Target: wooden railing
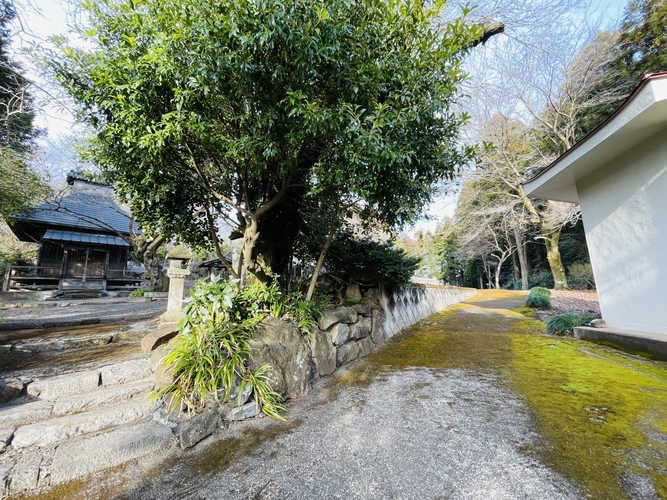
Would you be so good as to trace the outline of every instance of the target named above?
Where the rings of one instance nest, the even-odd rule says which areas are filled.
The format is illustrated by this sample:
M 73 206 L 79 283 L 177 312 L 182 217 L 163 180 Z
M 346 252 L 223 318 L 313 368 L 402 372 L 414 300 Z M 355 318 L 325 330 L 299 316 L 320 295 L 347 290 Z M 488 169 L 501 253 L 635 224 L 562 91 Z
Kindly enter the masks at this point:
M 2 284 L 2 291 L 7 291 L 13 288 L 24 288 L 26 283 L 33 279 L 36 284 L 42 282 L 48 282 L 54 280 L 59 280 L 61 275 L 61 267 L 21 266 L 8 265 L 5 273 L 4 280 Z M 115 280 L 136 281 L 142 281 L 144 273 L 140 271 L 118 270 L 108 270 L 107 275 L 107 279 Z M 69 275 L 66 277 L 71 279 L 83 278 L 83 276 Z M 88 278 L 102 279 L 102 276 L 91 276 Z

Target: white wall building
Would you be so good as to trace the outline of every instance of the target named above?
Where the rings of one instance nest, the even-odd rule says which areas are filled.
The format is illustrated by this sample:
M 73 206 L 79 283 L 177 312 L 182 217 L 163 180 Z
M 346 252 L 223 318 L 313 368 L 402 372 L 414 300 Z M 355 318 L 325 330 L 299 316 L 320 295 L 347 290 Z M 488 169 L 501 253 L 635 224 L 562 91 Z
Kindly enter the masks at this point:
M 602 315 L 608 327 L 654 333 L 667 334 L 667 72 L 647 75 L 621 106 L 602 124 L 537 176 L 524 184 L 525 193 L 532 197 L 580 204 L 587 241 L 597 285 Z

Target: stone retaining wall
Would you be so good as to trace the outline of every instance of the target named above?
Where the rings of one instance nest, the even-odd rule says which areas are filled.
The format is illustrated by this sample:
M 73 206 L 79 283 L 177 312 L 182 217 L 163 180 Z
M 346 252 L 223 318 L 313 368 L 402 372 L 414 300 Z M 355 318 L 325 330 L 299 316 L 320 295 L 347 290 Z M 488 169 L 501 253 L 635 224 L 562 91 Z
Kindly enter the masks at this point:
M 412 285 L 398 288 L 381 287 L 379 295 L 380 302 L 386 316 L 384 327 L 389 338 L 420 321 L 450 305 L 466 300 L 476 294 L 476 290 L 471 288 L 463 288 L 447 286 L 419 285 Z

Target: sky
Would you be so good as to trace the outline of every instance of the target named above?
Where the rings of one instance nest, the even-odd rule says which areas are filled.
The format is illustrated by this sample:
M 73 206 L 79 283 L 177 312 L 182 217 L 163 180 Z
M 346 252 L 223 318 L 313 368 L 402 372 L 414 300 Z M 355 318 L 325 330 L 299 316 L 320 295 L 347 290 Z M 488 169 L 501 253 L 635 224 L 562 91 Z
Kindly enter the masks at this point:
M 49 46 L 48 37 L 59 34 L 66 34 L 75 20 L 71 4 L 73 0 L 24 0 L 19 3 L 24 7 L 19 9 L 23 29 L 15 36 L 14 47 L 17 51 L 31 47 L 39 53 Z M 45 129 L 48 135 L 42 141 L 56 141 L 61 137 L 72 135 L 74 126 L 72 115 L 60 105 L 55 105 L 53 93 L 50 98 L 42 93 L 41 98 L 47 101 L 40 106 L 41 110 L 37 119 L 37 126 Z M 455 189 L 449 189 L 449 193 L 438 195 L 435 201 L 426 211 L 428 218 L 405 230 L 410 234 L 418 230 L 433 231 L 438 221 L 453 215 L 456 206 L 457 196 Z M 607 23 L 614 23 L 621 15 L 628 0 L 590 0 L 591 10 L 603 11 L 603 17 Z M 25 59 L 23 65 L 28 76 L 36 82 L 42 82 L 41 78 L 29 59 Z

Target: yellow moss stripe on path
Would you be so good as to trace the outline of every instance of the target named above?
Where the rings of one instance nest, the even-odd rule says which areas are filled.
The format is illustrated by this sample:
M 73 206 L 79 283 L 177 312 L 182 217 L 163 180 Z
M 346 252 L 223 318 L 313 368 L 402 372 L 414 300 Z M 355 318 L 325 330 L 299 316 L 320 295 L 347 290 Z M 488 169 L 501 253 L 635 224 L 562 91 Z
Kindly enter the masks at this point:
M 526 293 L 507 291 L 482 291 L 465 303 L 455 305 L 413 327 L 367 358 L 381 371 L 418 367 L 439 368 L 460 368 L 475 371 L 496 371 L 504 382 L 523 397 L 534 415 L 543 443 L 537 451 L 545 462 L 581 485 L 590 498 L 629 498 L 639 493 L 632 489 L 646 479 L 650 491 L 652 482 L 660 497 L 667 498 L 667 363 L 642 359 L 589 343 L 566 338 L 544 335 L 544 324 L 520 312 L 528 312 L 521 306 Z

